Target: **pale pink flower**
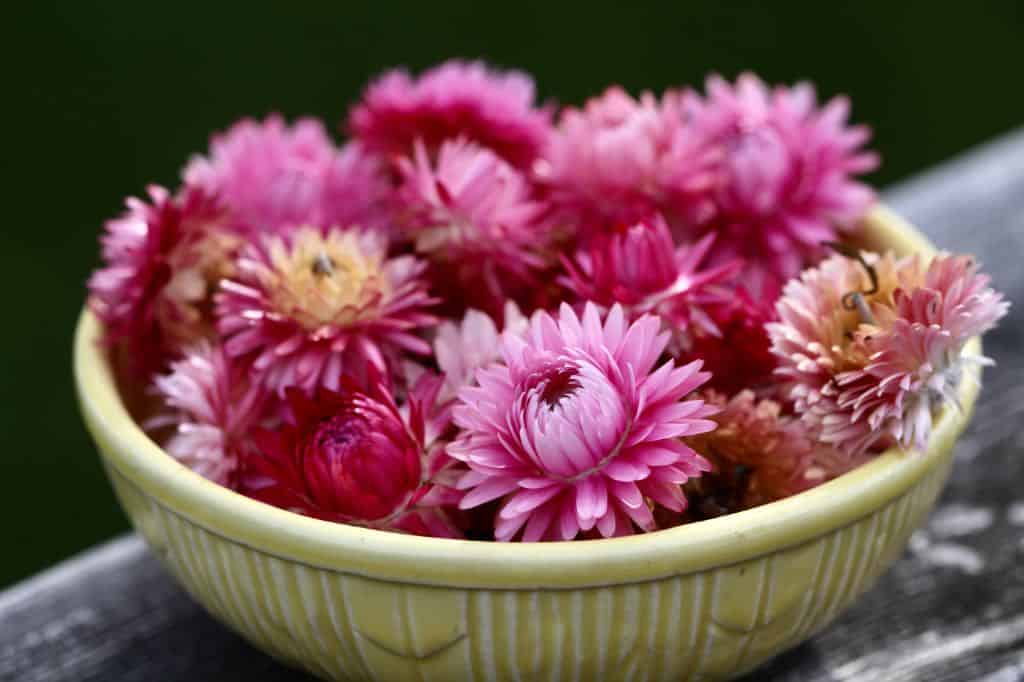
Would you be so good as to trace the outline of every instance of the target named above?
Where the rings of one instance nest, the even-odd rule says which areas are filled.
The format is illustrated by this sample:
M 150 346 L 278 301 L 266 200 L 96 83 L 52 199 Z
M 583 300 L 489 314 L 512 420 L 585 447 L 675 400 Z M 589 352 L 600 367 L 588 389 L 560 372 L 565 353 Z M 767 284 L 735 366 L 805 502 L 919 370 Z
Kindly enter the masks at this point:
M 132 197 L 126 200 L 127 210 L 121 217 L 106 222 L 106 231 L 101 240 L 104 265 L 89 278 L 90 308 L 104 323 L 104 339 L 109 345 L 123 346 L 131 369 L 139 376 L 147 378 L 180 352 L 181 347 L 209 333 L 212 323 L 203 312 L 208 308 L 217 279 L 228 271 L 228 264 L 239 244 L 224 228 L 224 212 L 218 204 L 200 190 L 187 189 L 175 197 L 162 187 L 149 186 L 150 202 Z
M 515 303 L 508 301 L 505 306 L 501 332 L 491 316 L 473 309 L 467 310 L 460 322 L 445 320 L 439 324 L 433 344 L 434 354 L 439 368 L 445 379 L 441 401 L 453 400 L 462 387 L 475 384 L 477 371 L 501 360 L 501 333 L 524 334 L 528 326 L 528 319 L 522 315 Z
M 571 223 L 585 235 L 621 223 L 631 223 L 659 211 L 672 221 L 692 222 L 705 216 L 710 209 L 709 191 L 713 183 L 714 150 L 692 135 L 684 124 L 681 93 L 673 91 L 666 92 L 660 100 L 647 91 L 636 100 L 619 87 L 611 87 L 601 96 L 588 100 L 582 109 L 568 108 L 562 112 L 556 132 L 542 160 L 534 166 L 538 180 L 547 190 L 560 220 Z
M 450 412 L 435 405 L 441 382 L 437 376 L 424 375 L 411 391 L 404 406 L 398 406 L 385 385 L 373 384 L 367 390 L 346 383 L 341 393 L 319 388 L 312 397 L 292 388 L 287 392 L 288 419 L 276 430 L 259 430 L 254 433 L 256 452 L 247 458 L 248 480 L 253 483 L 243 491 L 255 499 L 305 515 L 327 520 L 420 535 L 458 538 L 459 532 L 443 510 L 456 504 L 460 494 L 452 488 L 454 462 L 445 454 L 443 437 L 449 429 Z
M 277 393 L 292 385 L 311 391 L 317 386 L 338 390 L 343 373 L 366 379 L 369 369 L 381 375 L 392 371 L 400 351 L 429 355 L 431 346 L 416 332 L 434 324 L 437 319 L 426 311 L 434 302 L 424 290 L 423 265 L 410 255 L 387 259 L 385 242 L 376 233 L 335 229 L 324 232 L 307 226 L 285 237 L 266 234 L 262 241 L 247 248 L 237 262 L 237 277 L 222 282 L 217 298 L 218 328 L 230 356 L 251 359 L 253 370 Z
M 614 305 L 603 320 L 596 304 L 587 304 L 581 318 L 564 304 L 557 320 L 544 312 L 535 314 L 525 337 L 506 333 L 502 340 L 503 363 L 477 371 L 478 386 L 463 388 L 453 415 L 462 432 L 448 453 L 470 467 L 457 486 L 468 491 L 459 505 L 466 510 L 496 499 L 503 500 L 495 525 L 495 539 L 508 541 L 521 533 L 522 540 L 570 539 L 596 528 L 597 535 L 609 537 L 656 529 L 651 507 L 658 505 L 680 512 L 686 504 L 680 485 L 710 468 L 708 463 L 679 439 L 715 428 L 707 417 L 715 412 L 699 399 L 683 399 L 708 379 L 698 361 L 679 368 L 670 361 L 654 369 L 670 338 L 657 317 L 645 316 L 629 325 L 622 307 Z
M 174 431 L 164 443 L 164 450 L 188 468 L 214 482 L 231 487 L 235 485 L 241 458 L 249 445 L 248 432 L 259 420 L 266 401 L 266 393 L 248 381 L 244 369 L 231 362 L 221 347 L 203 341 L 186 350 L 183 358 L 172 363 L 168 374 L 156 376 L 153 386 L 165 409 L 146 424 L 149 429 L 172 426 Z
M 562 257 L 566 273 L 560 282 L 580 300 L 594 302 L 606 308 L 620 303 L 631 320 L 648 313 L 658 313 L 679 336 L 692 337 L 694 328 L 705 334 L 721 337 L 721 333 L 706 309 L 728 303 L 734 295 L 725 282 L 735 276 L 742 265 L 738 261 L 707 268 L 705 260 L 716 236 L 710 235 L 691 245 L 675 247 L 667 222 L 656 214 L 648 219 L 596 235 L 571 258 Z
M 1005 313 L 1009 304 L 988 286 L 989 278 L 980 274 L 970 257 L 940 254 L 926 265 L 917 255 L 897 260 L 893 255 L 861 254 L 862 262 L 836 255 L 788 284 L 777 306 L 780 322 L 767 325 L 780 365 L 777 372 L 789 385 L 789 394 L 797 410 L 822 440 L 853 456 L 892 444 L 921 450 L 927 447 L 934 416 L 943 405 L 955 404 L 965 365 L 988 360 L 963 353 L 964 346 L 970 338 L 989 330 Z
M 396 200 L 406 235 L 412 240 L 416 251 L 430 261 L 432 289 L 456 312 L 475 306 L 497 316 L 507 297 L 516 290 L 535 282 L 537 272 L 545 263 L 537 252 L 544 239 L 544 229 L 538 218 L 544 207 L 532 199 L 530 187 L 522 173 L 490 151 L 462 139 L 443 142 L 433 161 L 421 142 L 416 143 L 413 157 L 399 159 L 397 168 L 401 181 Z
M 384 207 L 388 187 L 380 162 L 354 143 L 337 150 L 319 120 L 301 117 L 290 127 L 280 115 L 270 115 L 262 122 L 244 118 L 225 132 L 213 136 L 208 157 L 195 156 L 183 171 L 184 182 L 218 196 L 231 210 L 235 227 L 246 233 L 273 231 L 309 224 L 327 227 L 381 227 L 386 219 Z
M 534 84 L 530 76 L 518 71 L 497 71 L 482 63 L 451 60 L 426 71 L 416 79 L 403 70 L 389 71 L 370 84 L 360 101 L 350 113 L 348 125 L 352 135 L 376 153 L 409 155 L 416 140 L 420 140 L 434 151 L 444 140 L 462 137 L 489 148 L 509 162 L 520 167 L 528 166 L 544 146 L 550 131 L 551 110 L 536 108 Z
M 821 241 L 836 240 L 839 233 L 851 233 L 874 200 L 874 192 L 853 178 L 878 166 L 877 154 L 861 150 L 871 135 L 866 126 L 848 126 L 849 100 L 837 96 L 819 109 L 813 87 L 808 83 L 770 88 L 753 74 L 743 73 L 734 85 L 715 75 L 707 80 L 705 100 L 690 92 L 684 99 L 690 133 L 716 148 L 719 160 L 714 213 L 704 227 L 722 233 L 718 245 L 724 258 L 749 257 L 753 266 L 784 280 L 797 275 L 804 266 L 821 256 Z

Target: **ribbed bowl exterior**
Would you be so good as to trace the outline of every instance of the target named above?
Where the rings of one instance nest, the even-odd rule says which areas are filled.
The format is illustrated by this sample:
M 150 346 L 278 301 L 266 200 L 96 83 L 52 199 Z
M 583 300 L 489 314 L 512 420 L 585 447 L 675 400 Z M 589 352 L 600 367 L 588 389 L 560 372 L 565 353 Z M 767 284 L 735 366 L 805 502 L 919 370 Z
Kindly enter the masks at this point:
M 857 521 L 806 543 L 733 565 L 644 582 L 582 589 L 454 589 L 376 579 L 303 564 L 223 537 L 156 502 L 114 469 L 107 467 L 120 501 L 136 527 L 183 587 L 218 619 L 273 656 L 330 680 L 430 681 L 485 680 L 641 681 L 727 679 L 750 669 L 817 632 L 867 589 L 902 551 L 911 533 L 928 514 L 949 472 L 949 458 L 905 494 Z
M 728 679 L 801 642 L 831 622 L 900 555 L 911 533 L 927 517 L 950 471 L 953 446 L 971 411 L 977 388 L 969 376 L 961 393 L 964 410 L 943 413 L 928 453 L 890 453 L 858 471 L 796 497 L 721 519 L 628 539 L 513 546 L 417 538 L 329 524 L 273 509 L 214 486 L 171 461 L 132 423 L 116 393 L 104 356 L 97 348 L 98 322 L 86 311 L 79 326 L 75 355 L 76 376 L 84 415 L 121 504 L 137 529 L 179 583 L 216 618 L 274 657 L 329 680 L 435 681 L 494 680 L 582 682 Z M 903 251 L 931 249 L 914 230 L 880 207 L 867 221 L 868 240 Z

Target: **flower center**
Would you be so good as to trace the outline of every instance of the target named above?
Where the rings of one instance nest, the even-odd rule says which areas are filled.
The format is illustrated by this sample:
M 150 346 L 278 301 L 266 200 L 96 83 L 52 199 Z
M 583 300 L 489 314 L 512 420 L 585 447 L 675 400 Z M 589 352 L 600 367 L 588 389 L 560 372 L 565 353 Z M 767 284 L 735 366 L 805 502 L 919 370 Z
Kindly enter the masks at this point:
M 358 449 L 365 437 L 365 425 L 344 417 L 335 417 L 321 427 L 316 435 L 315 439 L 318 446 L 325 454 L 343 459 L 351 452 Z
M 522 386 L 517 408 L 512 412 L 511 431 L 522 439 L 524 456 L 530 460 L 544 476 L 569 483 L 597 473 L 618 456 L 631 427 L 631 417 L 619 391 L 599 368 L 588 362 L 561 358 L 541 368 Z
M 543 383 L 540 392 L 540 400 L 551 409 L 556 408 L 563 399 L 570 397 L 581 387 L 576 379 L 577 371 L 573 366 L 559 369 Z
M 303 228 L 295 233 L 288 247 L 282 239 L 274 239 L 269 246 L 270 267 L 265 284 L 277 311 L 297 321 L 306 329 L 314 330 L 326 325 L 341 327 L 351 326 L 373 315 L 376 308 L 390 294 L 390 286 L 383 268 L 383 252 L 366 237 L 352 231 L 332 231 L 325 237 L 317 229 Z

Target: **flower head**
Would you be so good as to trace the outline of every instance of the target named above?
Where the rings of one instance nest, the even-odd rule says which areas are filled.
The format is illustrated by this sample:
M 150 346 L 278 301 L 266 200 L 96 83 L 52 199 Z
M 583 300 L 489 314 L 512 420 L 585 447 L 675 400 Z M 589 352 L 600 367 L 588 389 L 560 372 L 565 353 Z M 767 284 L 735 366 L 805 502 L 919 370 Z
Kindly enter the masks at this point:
M 172 363 L 168 374 L 156 376 L 153 387 L 167 409 L 146 424 L 151 428 L 173 426 L 173 432 L 164 444 L 165 451 L 193 471 L 221 485 L 234 486 L 241 457 L 250 444 L 247 438 L 249 429 L 257 423 L 266 404 L 266 394 L 258 387 L 250 384 L 243 369 L 229 359 L 221 347 L 202 341 L 186 351 L 183 358 Z
M 669 91 L 659 100 L 647 91 L 637 100 L 620 88 L 612 87 L 599 97 L 589 100 L 582 109 L 568 108 L 562 113 L 557 130 L 541 162 L 537 164 L 537 175 L 563 219 L 572 223 L 586 235 L 610 226 L 638 221 L 658 211 L 674 219 L 696 220 L 709 211 L 708 195 L 713 179 L 713 151 L 690 133 L 684 124 L 681 93 Z
M 847 126 L 849 100 L 839 96 L 818 109 L 813 87 L 807 83 L 771 89 L 753 74 L 745 73 L 733 85 L 715 75 L 708 79 L 706 100 L 688 92 L 685 106 L 693 133 L 718 151 L 717 184 L 714 196 L 716 211 L 705 224 L 723 234 L 718 244 L 725 258 L 749 257 L 771 274 L 784 280 L 797 275 L 802 268 L 821 255 L 821 241 L 837 239 L 837 231 L 851 232 L 874 199 L 873 191 L 853 178 L 877 167 L 878 157 L 861 149 L 871 134 L 865 126 Z
M 383 241 L 376 234 L 351 230 L 300 228 L 287 237 L 267 235 L 260 244 L 249 246 L 238 260 L 236 279 L 223 281 L 217 299 L 218 328 L 225 340 L 225 348 L 232 357 L 251 357 L 253 370 L 273 389 L 281 394 L 288 385 L 311 391 L 318 385 L 338 390 L 343 373 L 366 378 L 368 368 L 386 375 L 398 350 L 429 355 L 430 345 L 414 333 L 437 322 L 426 310 L 433 303 L 419 277 L 424 266 L 410 256 L 387 259 Z
M 522 540 L 571 539 L 594 528 L 605 537 L 655 529 L 652 506 L 661 505 L 680 512 L 687 504 L 679 485 L 709 468 L 709 464 L 679 439 L 713 429 L 715 425 L 705 418 L 714 412 L 699 399 L 682 400 L 708 378 L 696 362 L 677 368 L 671 361 L 654 369 L 670 338 L 657 317 L 647 315 L 628 325 L 622 306 L 614 305 L 603 320 L 595 304 L 587 304 L 581 318 L 564 304 L 557 320 L 542 311 L 533 317 L 526 337 L 506 333 L 502 341 L 503 362 L 477 371 L 478 386 L 463 388 L 453 417 L 463 432 L 448 452 L 470 468 L 457 485 L 468 492 L 459 505 L 469 509 L 496 499 L 504 500 L 496 521 L 495 538 L 508 541 L 522 532 Z
M 460 301 L 498 315 L 510 290 L 530 282 L 544 262 L 536 252 L 544 234 L 538 218 L 543 206 L 533 200 L 528 183 L 522 173 L 488 150 L 462 139 L 443 143 L 433 163 L 422 143 L 416 142 L 414 157 L 399 159 L 398 170 L 402 180 L 397 202 L 403 215 L 407 235 L 413 240 L 417 252 L 430 260 L 433 290 L 444 294 L 445 301 Z
M 675 247 L 666 222 L 658 214 L 648 219 L 598 235 L 578 251 L 574 260 L 562 257 L 567 274 L 561 283 L 580 299 L 592 301 L 604 307 L 621 304 L 631 319 L 649 313 L 657 313 L 679 334 L 693 333 L 693 327 L 702 329 L 705 334 L 721 335 L 706 310 L 708 306 L 727 304 L 732 299 L 732 293 L 723 283 L 736 274 L 742 264 L 735 262 L 708 268 L 702 265 L 715 237 L 711 234 L 692 246 Z
M 857 456 L 875 447 L 896 443 L 905 448 L 926 448 L 935 412 L 944 404 L 954 403 L 966 363 L 986 361 L 963 353 L 967 340 L 991 328 L 1009 307 L 968 256 L 938 255 L 927 265 L 917 256 L 898 259 L 891 255 L 861 254 L 858 260 L 835 255 L 788 284 L 777 306 L 780 322 L 768 325 L 774 352 L 779 358 L 778 374 L 790 383 L 789 393 L 798 411 L 824 442 L 833 444 L 849 456 Z
M 255 436 L 257 453 L 247 459 L 253 482 L 246 491 L 252 497 L 298 513 L 328 520 L 425 535 L 456 536 L 456 532 L 439 507 L 457 502 L 458 494 L 445 484 L 451 478 L 442 436 L 448 427 L 449 414 L 434 407 L 441 380 L 425 375 L 410 393 L 407 404 L 399 408 L 384 385 L 374 384 L 368 392 L 348 384 L 341 393 L 320 388 L 312 398 L 297 390 L 287 391 L 289 420 L 276 430 L 258 430 Z
M 766 288 L 756 297 L 748 292 L 745 287 L 739 286 L 730 292 L 729 300 L 716 302 L 704 309 L 710 322 L 695 328 L 686 338 L 685 352 L 688 356 L 702 358 L 704 369 L 712 374 L 708 386 L 732 396 L 745 388 L 755 388 L 761 391 L 771 385 L 777 360 L 772 351 L 766 325 L 775 319 L 774 303 L 777 298 L 776 290 Z
M 550 129 L 550 110 L 536 108 L 533 79 L 520 71 L 494 71 L 481 62 L 467 62 L 452 60 L 433 68 L 414 79 L 404 70 L 389 71 L 371 84 L 350 114 L 348 124 L 353 136 L 373 151 L 388 154 L 409 154 L 417 138 L 433 151 L 445 140 L 462 137 L 489 148 L 510 163 L 520 167 L 527 167 L 545 145 Z
M 224 215 L 218 204 L 201 191 L 188 189 L 175 197 L 159 186 L 149 186 L 150 203 L 132 197 L 126 201 L 127 211 L 120 217 L 107 222 L 105 235 L 101 238 L 104 266 L 93 274 L 89 281 L 91 310 L 104 322 L 105 340 L 112 345 L 125 344 L 131 367 L 137 375 L 148 378 L 153 372 L 163 368 L 167 360 L 177 355 L 183 345 L 198 339 L 209 331 L 210 321 L 207 314 L 214 285 L 219 277 L 227 273 L 231 256 L 238 245 L 236 240 L 223 229 Z
M 368 154 L 357 144 L 349 144 L 339 151 L 328 136 L 322 124 L 315 119 L 301 118 L 290 127 L 280 115 L 270 115 L 263 123 L 245 118 L 227 131 L 212 137 L 209 157 L 194 157 L 183 172 L 185 182 L 219 196 L 231 210 L 235 227 L 245 233 L 280 230 L 303 225 L 379 227 L 385 215 L 383 204 L 387 185 L 378 160 Z
M 731 491 L 734 503 L 743 508 L 759 505 L 789 496 L 820 483 L 824 478 L 814 476 L 813 468 L 817 451 L 824 447 L 812 438 L 805 425 L 798 418 L 784 413 L 781 405 L 773 400 L 759 400 L 752 391 L 744 390 L 730 398 L 709 389 L 702 394 L 707 403 L 721 409 L 712 418 L 718 425 L 715 430 L 687 439 L 691 446 L 714 463 L 716 474 L 731 480 L 735 489 Z
M 348 142 L 337 151 L 327 169 L 321 196 L 321 206 L 319 215 L 314 214 L 311 219 L 318 225 L 340 227 L 359 227 L 365 229 L 373 229 L 387 233 L 393 229 L 392 189 L 383 162 L 357 142 Z

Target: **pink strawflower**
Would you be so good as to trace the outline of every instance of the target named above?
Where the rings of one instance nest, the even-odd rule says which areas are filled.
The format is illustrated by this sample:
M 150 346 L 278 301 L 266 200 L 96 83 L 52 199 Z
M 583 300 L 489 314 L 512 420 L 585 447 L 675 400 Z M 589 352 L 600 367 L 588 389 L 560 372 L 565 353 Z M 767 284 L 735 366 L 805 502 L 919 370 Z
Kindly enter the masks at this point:
M 312 218 L 314 224 L 338 227 L 359 227 L 390 232 L 393 227 L 392 187 L 385 166 L 379 158 L 368 152 L 359 142 L 349 142 L 340 147 L 334 156 L 327 170 L 321 197 L 321 214 Z
M 567 108 L 561 115 L 557 130 L 542 160 L 536 164 L 536 174 L 542 185 L 547 188 L 560 220 L 571 224 L 586 235 L 605 228 L 646 218 L 653 212 L 664 213 L 674 224 L 680 220 L 690 222 L 703 218 L 710 209 L 709 194 L 713 181 L 714 150 L 689 132 L 684 123 L 681 94 L 674 91 L 666 92 L 660 100 L 647 91 L 635 99 L 619 87 L 611 87 L 601 96 L 588 100 L 583 109 Z
M 183 171 L 184 181 L 219 196 L 231 210 L 235 227 L 248 234 L 264 231 L 276 231 L 302 225 L 379 227 L 386 218 L 384 204 L 388 187 L 379 161 L 355 143 L 338 150 L 327 134 L 322 123 L 316 119 L 300 118 L 290 127 L 281 116 L 274 114 L 260 122 L 250 119 L 241 120 L 225 132 L 213 136 L 208 157 L 195 156 Z
M 821 241 L 836 240 L 839 234 L 854 231 L 861 217 L 875 200 L 873 191 L 853 177 L 877 167 L 878 155 L 861 150 L 871 135 L 866 126 L 848 126 L 849 100 L 838 96 L 818 109 L 814 88 L 809 83 L 771 89 L 753 74 L 743 73 L 733 85 L 715 75 L 708 79 L 706 100 L 689 92 L 685 99 L 691 132 L 717 149 L 719 157 L 717 188 L 714 195 L 716 211 L 705 226 L 722 234 L 718 244 L 724 258 L 749 257 L 753 264 L 783 280 L 797 275 L 803 267 L 821 257 Z
M 780 321 L 767 326 L 779 361 L 778 374 L 790 383 L 789 393 L 797 409 L 823 442 L 831 443 L 851 457 L 892 444 L 921 450 L 927 447 L 934 415 L 944 404 L 955 404 L 965 364 L 989 362 L 984 358 L 963 354 L 965 342 L 989 329 L 1005 314 L 1009 304 L 988 286 L 989 278 L 980 274 L 970 257 L 939 254 L 927 265 L 917 255 L 897 260 L 893 255 L 861 254 L 861 261 L 835 255 L 788 284 L 777 306 Z
M 238 260 L 236 278 L 222 282 L 217 298 L 218 327 L 230 356 L 251 359 L 253 370 L 275 391 L 282 394 L 287 386 L 297 386 L 311 392 L 316 386 L 339 390 L 343 373 L 365 378 L 368 368 L 383 374 L 390 372 L 400 351 L 428 355 L 431 346 L 415 333 L 437 322 L 427 310 L 435 301 L 426 294 L 422 264 L 410 255 L 387 259 L 385 242 L 375 233 L 335 229 L 327 231 L 302 227 L 286 237 L 266 235 L 260 243 L 249 246 Z
M 410 393 L 406 404 L 399 408 L 385 385 L 375 384 L 365 391 L 347 383 L 341 393 L 319 388 L 312 398 L 297 390 L 287 391 L 288 420 L 276 430 L 258 430 L 255 435 L 257 453 L 247 459 L 251 485 L 246 491 L 251 497 L 298 513 L 327 520 L 422 535 L 457 537 L 458 533 L 441 507 L 455 505 L 460 495 L 451 487 L 453 462 L 445 455 L 443 437 L 448 429 L 449 413 L 434 406 L 441 379 L 426 374 Z
M 522 315 L 515 303 L 508 301 L 505 306 L 503 317 L 503 328 L 501 332 L 491 316 L 473 309 L 467 311 L 459 323 L 447 319 L 440 323 L 433 343 L 434 355 L 445 381 L 441 401 L 454 399 L 463 387 L 475 384 L 477 371 L 499 361 L 501 357 L 501 333 L 523 335 L 528 327 L 528 319 Z
M 716 236 L 709 235 L 693 245 L 676 247 L 666 222 L 658 214 L 647 219 L 597 235 L 578 251 L 574 259 L 562 258 L 566 273 L 560 282 L 580 300 L 594 302 L 606 308 L 618 303 L 622 305 L 631 320 L 649 312 L 661 316 L 676 333 L 690 337 L 696 330 L 720 337 L 720 332 L 706 310 L 710 306 L 727 304 L 734 295 L 724 284 L 742 267 L 738 261 L 708 268 L 704 262 Z
M 361 100 L 350 113 L 348 126 L 354 137 L 375 152 L 402 155 L 411 153 L 415 140 L 422 140 L 432 151 L 447 139 L 463 137 L 491 149 L 510 163 L 522 168 L 527 167 L 540 152 L 550 133 L 551 110 L 536 108 L 534 85 L 530 77 L 520 71 L 495 71 L 483 63 L 452 60 L 428 70 L 415 79 L 402 69 L 387 72 L 368 86 Z
M 146 424 L 151 429 L 172 426 L 173 432 L 163 445 L 166 452 L 190 469 L 214 482 L 230 487 L 236 485 L 239 463 L 250 443 L 248 439 L 249 429 L 256 424 L 266 403 L 266 394 L 257 386 L 251 385 L 243 368 L 231 362 L 221 347 L 202 341 L 186 351 L 183 358 L 172 363 L 168 374 L 156 376 L 153 386 L 165 409 Z
M 211 323 L 205 314 L 217 279 L 228 271 L 228 263 L 238 245 L 236 240 L 223 229 L 224 214 L 218 204 L 201 191 L 189 189 L 174 197 L 163 187 L 149 186 L 150 202 L 132 197 L 126 200 L 127 210 L 121 217 L 106 222 L 106 232 L 101 238 L 104 266 L 93 273 L 88 282 L 91 309 L 104 322 L 104 339 L 109 345 L 123 347 L 127 354 L 130 367 L 138 377 L 147 378 L 178 354 L 183 345 L 195 341 L 209 332 Z
M 526 337 L 506 333 L 502 340 L 503 363 L 477 371 L 478 386 L 463 388 L 453 419 L 463 431 L 448 453 L 470 466 L 457 485 L 468 492 L 459 505 L 466 510 L 500 498 L 503 502 L 495 524 L 495 538 L 507 541 L 520 534 L 524 541 L 551 539 L 569 540 L 594 528 L 603 537 L 632 534 L 636 526 L 645 532 L 656 528 L 651 508 L 656 504 L 681 512 L 687 503 L 679 485 L 709 469 L 709 464 L 679 439 L 711 430 L 715 423 L 705 418 L 714 413 L 701 399 L 682 400 L 708 378 L 697 361 L 679 368 L 670 361 L 654 369 L 670 338 L 657 317 L 645 316 L 629 325 L 622 306 L 614 305 L 603 320 L 596 304 L 587 304 L 581 319 L 564 303 L 557 320 L 542 311 L 533 317 Z
M 794 416 L 785 414 L 779 403 L 769 399 L 759 400 L 752 390 L 743 390 L 730 398 L 712 390 L 702 392 L 703 400 L 721 410 L 711 418 L 719 425 L 712 431 L 686 439 L 691 446 L 714 463 L 716 473 L 742 482 L 737 491 L 736 501 L 744 509 L 793 495 L 825 480 L 813 471 L 818 451 L 826 447 L 814 440 L 803 422 Z
M 421 142 L 416 142 L 414 157 L 399 159 L 397 169 L 402 181 L 397 201 L 407 236 L 413 240 L 415 250 L 430 261 L 432 287 L 457 313 L 468 307 L 477 307 L 498 316 L 506 298 L 516 290 L 536 281 L 536 273 L 545 263 L 536 251 L 545 236 L 538 218 L 543 207 L 533 200 L 529 186 L 522 173 L 488 150 L 462 139 L 443 142 L 433 162 Z

